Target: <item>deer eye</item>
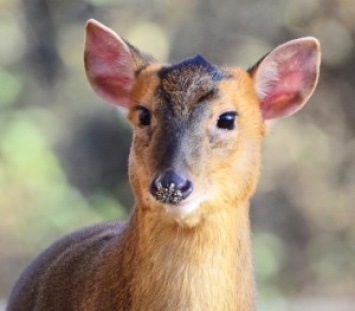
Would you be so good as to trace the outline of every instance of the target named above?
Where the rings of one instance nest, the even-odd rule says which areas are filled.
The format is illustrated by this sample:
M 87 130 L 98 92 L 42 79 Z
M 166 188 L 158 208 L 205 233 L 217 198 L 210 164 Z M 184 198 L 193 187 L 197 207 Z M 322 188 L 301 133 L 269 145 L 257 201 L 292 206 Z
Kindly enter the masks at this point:
M 146 108 L 142 106 L 138 106 L 137 108 L 138 112 L 138 117 L 140 125 L 145 126 L 149 126 L 151 122 L 151 112 Z
M 217 126 L 219 129 L 228 130 L 233 130 L 235 127 L 235 119 L 237 115 L 237 113 L 235 112 L 227 112 L 220 115 L 217 122 Z

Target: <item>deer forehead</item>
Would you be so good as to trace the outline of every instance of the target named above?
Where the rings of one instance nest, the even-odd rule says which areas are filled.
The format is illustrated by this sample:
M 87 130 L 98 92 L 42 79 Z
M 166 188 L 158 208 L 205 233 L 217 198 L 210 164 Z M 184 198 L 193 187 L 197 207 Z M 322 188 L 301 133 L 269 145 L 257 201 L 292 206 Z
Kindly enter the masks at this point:
M 220 110 L 224 107 L 232 109 L 241 101 L 237 97 L 242 97 L 252 89 L 252 94 L 255 94 L 250 76 L 242 69 L 232 71 L 221 69 L 211 64 L 199 55 L 173 65 L 159 65 L 155 64 L 146 68 L 139 76 L 133 94 L 133 101 L 144 105 L 157 115 L 169 114 L 178 119 L 182 118 L 184 119 L 191 115 L 209 110 Z M 241 88 L 247 88 L 243 91 Z
M 175 65 L 163 67 L 157 72 L 160 79 L 160 86 L 158 90 L 160 96 L 166 104 L 170 105 L 176 115 L 181 114 L 190 110 L 198 103 L 200 103 L 207 99 L 208 96 L 216 96 L 218 92 L 217 83 L 224 79 L 228 79 L 229 75 L 216 67 L 212 65 L 199 55 L 196 56 Z

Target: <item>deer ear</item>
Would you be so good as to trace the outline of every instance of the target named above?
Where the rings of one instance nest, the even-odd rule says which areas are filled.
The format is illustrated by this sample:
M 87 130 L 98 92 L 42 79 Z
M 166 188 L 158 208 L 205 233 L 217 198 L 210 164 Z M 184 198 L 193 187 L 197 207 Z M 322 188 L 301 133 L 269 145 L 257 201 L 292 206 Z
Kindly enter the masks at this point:
M 275 119 L 291 115 L 303 107 L 313 93 L 318 80 L 320 63 L 320 47 L 317 39 L 311 37 L 307 37 L 288 42 L 278 47 L 263 58 L 256 64 L 249 71 L 253 78 L 256 90 L 261 102 L 260 104 L 263 117 L 266 120 Z
M 109 28 L 92 19 L 87 22 L 86 29 L 86 36 L 84 54 L 84 59 L 86 74 L 91 85 L 97 94 L 106 101 L 112 104 L 126 108 L 131 105 L 131 93 L 135 80 L 135 74 L 149 64 L 150 59 L 142 54 L 135 48 L 127 43 Z

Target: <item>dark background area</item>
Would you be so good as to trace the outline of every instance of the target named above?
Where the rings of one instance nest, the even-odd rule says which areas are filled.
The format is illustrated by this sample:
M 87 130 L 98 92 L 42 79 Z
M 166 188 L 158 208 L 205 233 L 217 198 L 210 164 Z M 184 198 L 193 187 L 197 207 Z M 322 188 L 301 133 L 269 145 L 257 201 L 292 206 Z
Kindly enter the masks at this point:
M 351 0 L 251 0 L 130 0 L 0 0 L 0 300 L 5 302 L 11 287 L 21 271 L 38 252 L 63 234 L 83 226 L 107 220 L 127 217 L 133 202 L 127 179 L 127 162 L 131 133 L 129 125 L 114 107 L 104 104 L 94 94 L 85 78 L 82 57 L 85 21 L 93 17 L 109 26 L 137 47 L 163 61 L 175 61 L 200 53 L 213 63 L 247 68 L 275 46 L 291 39 L 312 35 L 320 40 L 322 47 L 321 77 L 315 94 L 303 110 L 295 116 L 273 124 L 265 141 L 262 177 L 256 194 L 252 200 L 252 212 L 254 259 L 259 296 L 259 309 L 276 311 L 297 310 L 355 310 L 355 78 L 355 2 Z

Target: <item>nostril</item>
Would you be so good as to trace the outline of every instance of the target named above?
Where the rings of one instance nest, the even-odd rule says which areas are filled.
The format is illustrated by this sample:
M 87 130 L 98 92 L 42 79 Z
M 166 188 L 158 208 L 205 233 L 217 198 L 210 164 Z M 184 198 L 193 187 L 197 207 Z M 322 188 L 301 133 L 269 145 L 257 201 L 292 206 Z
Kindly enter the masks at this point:
M 180 188 L 180 190 L 182 194 L 183 198 L 185 198 L 189 196 L 193 190 L 193 185 L 191 181 L 190 180 L 186 180 L 186 181 L 183 187 Z
M 150 187 L 150 191 L 153 196 L 159 201 L 163 203 L 172 203 L 172 204 L 180 202 L 191 194 L 193 190 L 193 185 L 191 181 L 186 179 L 172 170 L 168 169 L 163 173 L 155 177 L 151 182 Z

